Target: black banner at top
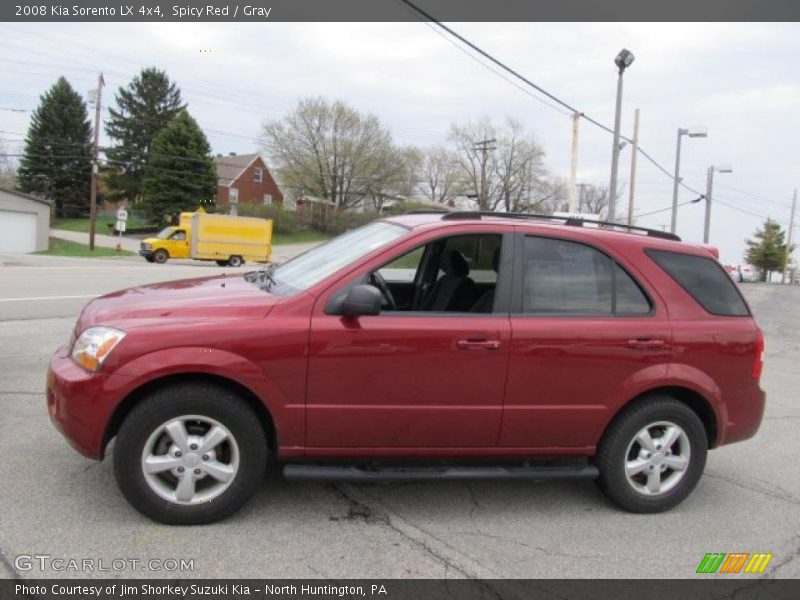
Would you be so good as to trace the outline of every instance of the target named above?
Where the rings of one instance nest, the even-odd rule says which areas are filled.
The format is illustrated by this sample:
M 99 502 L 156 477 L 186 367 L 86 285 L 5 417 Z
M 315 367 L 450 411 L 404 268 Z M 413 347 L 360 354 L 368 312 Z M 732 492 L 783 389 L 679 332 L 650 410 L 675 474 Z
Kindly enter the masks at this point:
M 392 22 L 415 21 L 426 18 L 402 0 L 185 0 L 177 2 L 173 0 L 3 0 L 0 4 L 0 21 L 13 22 L 169 22 L 303 22 Z M 693 22 L 800 21 L 800 1 L 796 0 L 413 0 L 414 4 L 435 20 L 454 22 L 546 22 L 551 21 L 574 22 L 620 22 L 675 21 Z

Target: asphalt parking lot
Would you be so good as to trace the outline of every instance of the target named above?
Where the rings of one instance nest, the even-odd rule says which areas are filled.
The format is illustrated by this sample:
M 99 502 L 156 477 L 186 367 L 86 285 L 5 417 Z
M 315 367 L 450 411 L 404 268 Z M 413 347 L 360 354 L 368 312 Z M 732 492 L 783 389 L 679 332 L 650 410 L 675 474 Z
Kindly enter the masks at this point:
M 591 482 L 522 482 L 438 483 L 368 486 L 291 483 L 271 475 L 245 509 L 223 523 L 191 529 L 154 524 L 130 508 L 116 488 L 109 459 L 98 464 L 75 453 L 49 423 L 43 392 L 48 356 L 67 339 L 81 306 L 94 295 L 145 282 L 217 273 L 219 269 L 187 264 L 148 265 L 142 261 L 35 258 L 0 261 L 0 527 L 0 575 L 30 578 L 50 576 L 193 577 L 369 577 L 392 578 L 435 577 L 526 578 L 575 577 L 690 578 L 706 552 L 774 552 L 766 577 L 800 577 L 800 452 L 798 391 L 800 387 L 800 287 L 751 284 L 742 287 L 766 333 L 767 353 L 762 385 L 769 395 L 765 419 L 756 438 L 710 452 L 705 477 L 688 500 L 667 514 L 645 516 L 623 513 L 609 504 Z M 124 570 L 99 573 L 19 568 L 18 555 L 38 555 L 69 559 L 138 560 L 193 559 L 195 568 L 189 572 Z

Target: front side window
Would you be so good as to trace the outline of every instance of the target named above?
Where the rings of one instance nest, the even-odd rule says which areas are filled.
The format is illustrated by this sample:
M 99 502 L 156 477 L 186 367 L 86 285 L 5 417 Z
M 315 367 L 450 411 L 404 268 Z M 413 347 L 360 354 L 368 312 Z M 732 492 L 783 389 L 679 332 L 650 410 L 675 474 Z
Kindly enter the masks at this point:
M 524 254 L 523 293 L 523 313 L 535 314 L 565 315 L 580 316 L 642 315 L 650 313 L 652 307 L 649 300 L 629 274 L 607 255 L 587 245 L 559 239 L 531 236 L 526 236 Z
M 185 241 L 186 239 L 186 232 L 183 230 L 176 230 L 170 237 L 171 240 L 180 241 Z

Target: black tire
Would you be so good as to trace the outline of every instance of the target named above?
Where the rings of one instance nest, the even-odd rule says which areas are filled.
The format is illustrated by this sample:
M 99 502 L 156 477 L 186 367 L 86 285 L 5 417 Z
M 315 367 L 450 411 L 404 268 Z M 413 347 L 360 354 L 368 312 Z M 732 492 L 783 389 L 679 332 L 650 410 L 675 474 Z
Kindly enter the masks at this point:
M 152 393 L 140 402 L 124 420 L 116 438 L 113 457 L 115 477 L 124 496 L 133 507 L 145 516 L 162 523 L 176 525 L 196 525 L 218 521 L 237 511 L 254 493 L 262 481 L 266 468 L 268 453 L 266 436 L 257 416 L 250 407 L 235 394 L 223 388 L 208 384 L 186 383 L 163 388 Z M 212 499 L 195 504 L 182 504 L 164 498 L 154 491 L 145 476 L 142 463 L 145 447 L 151 435 L 168 421 L 186 415 L 198 416 L 213 419 L 228 429 L 238 448 L 238 468 L 224 491 Z
M 231 267 L 238 267 L 244 264 L 244 262 L 245 262 L 241 256 L 231 256 L 227 262 L 227 265 Z
M 159 264 L 163 264 L 168 261 L 169 255 L 167 251 L 163 249 L 158 249 L 153 253 L 152 257 L 155 263 Z
M 226 260 L 215 260 L 216 264 L 221 267 L 224 267 L 228 265 L 228 261 Z
M 603 493 L 624 510 L 636 513 L 654 513 L 666 511 L 683 501 L 696 486 L 704 470 L 707 454 L 708 440 L 704 426 L 696 413 L 685 404 L 667 395 L 653 395 L 639 401 L 622 411 L 611 424 L 601 440 L 595 460 L 600 473 L 598 483 Z M 686 454 L 681 445 L 688 442 L 688 463 L 682 474 L 672 486 L 664 491 L 649 495 L 645 489 L 648 471 L 662 468 L 650 464 L 640 473 L 632 476 L 633 484 L 626 475 L 626 462 L 631 461 L 640 461 L 644 455 L 658 464 L 664 464 L 677 446 L 671 446 L 672 450 L 656 445 L 657 452 L 651 455 L 643 446 L 634 440 L 638 433 L 650 425 L 658 423 L 670 423 L 678 426 L 685 435 L 685 441 L 676 442 L 680 454 Z M 666 467 L 666 478 L 679 473 Z
M 152 255 L 150 256 L 146 256 L 145 259 L 148 263 L 154 263 L 155 261 L 154 257 Z

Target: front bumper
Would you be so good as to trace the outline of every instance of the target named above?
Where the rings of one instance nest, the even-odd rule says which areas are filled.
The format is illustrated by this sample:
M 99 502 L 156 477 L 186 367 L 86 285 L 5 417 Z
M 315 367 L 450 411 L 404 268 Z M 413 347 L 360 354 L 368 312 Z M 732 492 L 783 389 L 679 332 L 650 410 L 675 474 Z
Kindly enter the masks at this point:
M 90 373 L 79 366 L 69 357 L 67 347 L 61 347 L 52 358 L 47 377 L 47 388 L 46 392 L 47 406 L 51 421 L 77 451 L 86 456 L 98 460 L 103 458 L 105 442 L 104 434 L 119 397 L 119 390 L 114 380 L 119 378 L 100 373 Z
M 153 250 L 140 249 L 138 252 L 140 256 L 147 258 L 151 257 L 153 254 Z

